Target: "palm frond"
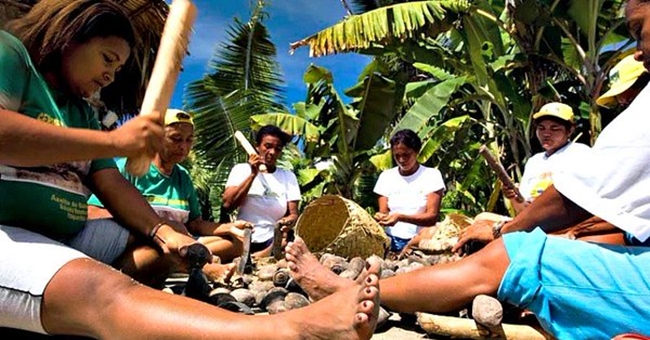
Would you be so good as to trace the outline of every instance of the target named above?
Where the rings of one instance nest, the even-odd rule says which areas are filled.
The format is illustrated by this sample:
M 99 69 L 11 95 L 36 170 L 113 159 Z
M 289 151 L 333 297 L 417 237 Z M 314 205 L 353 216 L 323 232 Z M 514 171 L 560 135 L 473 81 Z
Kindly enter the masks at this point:
M 416 1 L 378 8 L 366 13 L 351 16 L 342 21 L 311 36 L 291 44 L 292 51 L 302 46 L 310 45 L 310 56 L 320 56 L 342 52 L 354 51 L 368 48 L 376 44 L 383 45 L 400 42 L 426 32 L 430 36 L 431 30 L 440 31 L 440 25 L 448 19 L 448 13 L 459 13 L 468 11 L 471 6 L 471 0 L 435 0 L 431 1 Z

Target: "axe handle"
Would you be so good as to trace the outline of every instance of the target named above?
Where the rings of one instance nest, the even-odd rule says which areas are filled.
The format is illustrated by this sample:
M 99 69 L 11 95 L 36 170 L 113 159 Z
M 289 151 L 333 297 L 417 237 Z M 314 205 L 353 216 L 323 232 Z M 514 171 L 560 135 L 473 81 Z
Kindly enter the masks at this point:
M 173 0 L 163 31 L 160 44 L 151 76 L 149 80 L 141 108 L 140 114 L 154 117 L 157 122 L 162 125 L 164 121 L 164 116 L 171 100 L 181 67 L 182 61 L 186 53 L 192 26 L 196 16 L 197 10 L 194 4 L 189 0 Z M 138 177 L 143 175 L 148 171 L 151 160 L 147 154 L 127 159 L 126 168 L 128 172 Z
M 516 195 L 515 199 L 519 202 L 523 202 L 524 198 L 499 161 L 495 159 L 495 158 L 485 145 L 482 145 L 479 150 L 479 153 L 484 157 L 488 164 L 491 169 L 495 172 L 497 176 L 506 187 L 513 188 Z

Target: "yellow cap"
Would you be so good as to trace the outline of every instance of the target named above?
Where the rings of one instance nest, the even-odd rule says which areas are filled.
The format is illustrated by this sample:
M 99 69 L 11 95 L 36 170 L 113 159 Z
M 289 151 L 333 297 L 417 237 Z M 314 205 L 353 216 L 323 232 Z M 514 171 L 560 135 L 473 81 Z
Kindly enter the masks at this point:
M 574 119 L 573 109 L 568 105 L 561 103 L 557 102 L 553 102 L 544 105 L 538 112 L 533 115 L 533 119 L 537 119 L 549 116 L 559 118 L 566 121 L 573 123 Z
M 191 124 L 193 127 L 194 125 L 192 118 L 190 114 L 184 111 L 176 109 L 169 109 L 166 111 L 164 124 L 166 126 L 177 123 L 186 123 Z
M 637 78 L 643 74 L 646 71 L 643 63 L 635 60 L 633 55 L 629 55 L 621 60 L 618 64 L 614 66 L 610 72 L 609 78 L 610 84 L 610 89 L 596 100 L 596 103 L 601 106 L 608 107 L 614 106 L 616 103 L 615 97 L 626 91 L 636 82 Z

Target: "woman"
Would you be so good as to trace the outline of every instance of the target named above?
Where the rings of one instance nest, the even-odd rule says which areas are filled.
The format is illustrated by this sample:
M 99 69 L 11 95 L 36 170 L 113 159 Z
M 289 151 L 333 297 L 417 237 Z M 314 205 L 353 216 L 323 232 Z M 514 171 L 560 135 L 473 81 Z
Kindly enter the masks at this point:
M 441 201 L 445 188 L 441 173 L 437 169 L 426 167 L 418 163 L 417 156 L 422 145 L 420 138 L 412 130 L 406 129 L 395 133 L 390 141 L 392 156 L 398 166 L 382 172 L 373 191 L 379 195 L 378 201 L 379 212 L 375 214 L 375 218 L 385 229 L 391 240 L 391 252 L 399 253 L 408 250 L 407 244 L 412 241 L 416 235 L 437 223 Z
M 293 172 L 277 167 L 277 161 L 281 156 L 284 147 L 289 140 L 289 136 L 276 126 L 268 125 L 261 128 L 256 135 L 256 147 L 258 154 L 249 155 L 248 163 L 238 164 L 232 169 L 228 178 L 223 196 L 224 209 L 231 210 L 238 208 L 238 219 L 249 221 L 254 225 L 255 231 L 252 235 L 251 251 L 255 257 L 262 257 L 270 255 L 273 240 L 275 225 L 282 226 L 282 231 L 285 235 L 298 218 L 298 204 L 301 198 L 300 189 L 295 176 Z M 259 168 L 263 163 L 266 167 L 267 172 L 260 172 Z
M 153 290 L 61 243 L 84 227 L 86 210 L 83 184 L 88 184 L 114 215 L 163 251 L 184 255 L 193 240 L 186 232 L 161 221 L 141 195 L 115 168 L 109 158 L 117 156 L 130 157 L 144 154 L 153 157 L 160 147 L 163 132 L 161 127 L 145 115 L 132 120 L 119 129 L 109 132 L 98 131 L 98 125 L 83 98 L 110 84 L 128 59 L 135 40 L 127 15 L 110 0 L 42 0 L 24 17 L 8 26 L 9 32 L 0 31 L 0 166 L 0 326 L 22 329 L 40 333 L 78 335 L 102 339 L 113 338 L 175 338 L 179 339 L 212 338 L 240 339 L 247 332 L 263 339 L 336 336 L 368 339 L 372 333 L 377 315 L 377 264 L 373 263 L 365 282 L 327 302 L 277 316 L 253 318 L 229 312 L 189 299 Z M 337 315 L 328 312 L 334 307 L 340 308 Z
M 174 109 L 168 109 L 165 116 L 165 137 L 162 150 L 156 154 L 147 173 L 141 177 L 130 175 L 126 170 L 126 159 L 121 159 L 116 162 L 119 170 L 126 179 L 135 186 L 151 205 L 160 217 L 187 228 L 193 235 L 200 236 L 197 240 L 207 246 L 210 251 L 224 263 L 229 262 L 242 253 L 242 245 L 243 229 L 249 225 L 246 221 L 218 224 L 202 220 L 198 199 L 191 179 L 187 170 L 179 164 L 186 159 L 190 152 L 194 138 L 194 122 L 188 113 Z M 93 195 L 88 201 L 89 220 L 83 231 L 70 242 L 73 247 L 105 263 L 111 264 L 142 283 L 154 286 L 161 284 L 171 272 L 187 272 L 188 268 L 174 261 L 175 257 L 163 257 L 153 248 L 131 235 L 127 237 L 128 231 L 119 225 L 97 197 Z M 87 247 L 95 239 L 106 239 L 106 233 L 120 233 L 124 235 L 109 251 L 99 252 L 101 247 Z M 228 275 L 230 266 L 223 266 L 212 262 L 203 267 L 204 272 L 211 280 L 218 280 Z
M 535 134 L 544 151 L 534 155 L 527 161 L 521 181 L 519 190 L 524 198 L 524 202 L 516 200 L 515 188 L 503 188 L 504 195 L 510 200 L 515 211 L 519 213 L 544 191 L 552 182 L 552 176 L 554 172 L 560 170 L 567 161 L 588 153 L 591 149 L 583 144 L 570 142 L 570 138 L 575 129 L 573 110 L 570 106 L 557 102 L 545 104 L 538 112 L 533 115 L 533 125 L 535 129 Z

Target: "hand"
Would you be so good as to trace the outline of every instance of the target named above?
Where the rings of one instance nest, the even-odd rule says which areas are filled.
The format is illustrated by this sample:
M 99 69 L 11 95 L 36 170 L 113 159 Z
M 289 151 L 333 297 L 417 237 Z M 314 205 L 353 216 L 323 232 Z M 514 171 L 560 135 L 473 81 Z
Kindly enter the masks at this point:
M 146 154 L 152 159 L 162 147 L 164 135 L 164 129 L 156 122 L 153 116 L 138 116 L 131 119 L 119 128 L 108 132 L 112 144 L 119 155 L 126 157 L 138 156 L 142 154 Z
M 189 246 L 198 242 L 192 237 L 190 235 L 184 225 L 172 221 L 168 221 L 159 228 L 154 235 L 153 240 L 165 254 L 175 254 L 182 258 L 185 258 Z M 212 259 L 212 255 L 208 248 L 205 256 L 209 257 L 204 260 L 209 263 Z
M 516 198 L 517 197 L 517 193 L 516 193 L 518 188 L 518 184 L 515 184 L 515 187 L 509 187 L 504 185 L 502 188 L 502 191 L 505 197 L 511 200 Z
M 497 222 L 492 221 L 488 220 L 478 220 L 473 223 L 469 226 L 462 230 L 460 234 L 457 242 L 452 249 L 452 252 L 456 252 L 462 254 L 463 245 L 473 240 L 485 243 L 488 243 L 494 240 L 493 227 Z
M 252 174 L 256 176 L 260 171 L 259 170 L 260 165 L 264 164 L 264 161 L 260 155 L 256 154 L 251 154 L 250 156 L 249 154 L 248 164 L 250 165 Z
M 288 217 L 284 217 L 276 222 L 278 226 L 281 226 L 281 229 L 279 229 L 283 232 L 287 232 L 292 229 L 293 226 L 296 220 Z
M 228 223 L 229 225 L 229 230 L 230 234 L 236 237 L 242 241 L 243 241 L 244 237 L 244 231 L 246 228 L 250 228 L 253 230 L 250 232 L 254 232 L 254 227 L 252 223 L 242 220 L 238 220 L 232 223 Z
M 385 219 L 389 216 L 388 215 L 387 213 L 378 212 L 377 211 L 373 217 L 376 221 L 380 221 Z
M 380 225 L 387 227 L 389 226 L 393 226 L 398 222 L 400 221 L 400 214 L 396 213 L 392 213 L 387 215 L 382 219 L 378 221 Z

